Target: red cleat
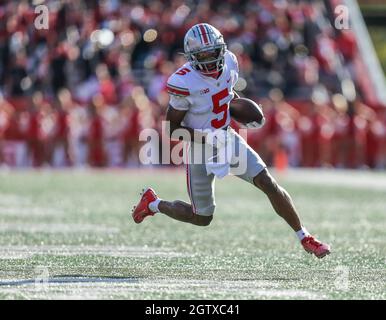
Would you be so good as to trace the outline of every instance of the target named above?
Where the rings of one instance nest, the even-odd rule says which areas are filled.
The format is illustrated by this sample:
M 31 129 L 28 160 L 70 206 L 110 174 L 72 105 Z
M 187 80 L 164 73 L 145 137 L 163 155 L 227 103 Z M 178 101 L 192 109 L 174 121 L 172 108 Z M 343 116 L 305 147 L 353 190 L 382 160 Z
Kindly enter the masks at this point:
M 154 191 L 153 189 L 149 188 L 146 189 L 145 188 L 141 194 L 142 197 L 136 207 L 133 208 L 132 214 L 133 220 L 137 223 L 141 223 L 144 219 L 144 218 L 148 216 L 152 216 L 156 213 L 150 210 L 148 206 L 151 202 L 155 201 L 158 197 Z
M 326 255 L 330 254 L 330 246 L 327 244 L 325 244 L 316 239 L 312 236 L 306 236 L 301 242 L 301 243 L 306 251 L 311 254 L 315 254 L 316 257 L 321 258 L 325 257 Z

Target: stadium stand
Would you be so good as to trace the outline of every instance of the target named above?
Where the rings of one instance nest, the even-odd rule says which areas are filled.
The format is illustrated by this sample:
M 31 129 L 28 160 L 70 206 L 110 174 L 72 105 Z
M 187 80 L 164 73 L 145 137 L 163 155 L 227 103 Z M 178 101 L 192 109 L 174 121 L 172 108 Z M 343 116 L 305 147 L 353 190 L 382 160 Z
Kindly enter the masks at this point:
M 237 87 L 240 94 L 262 103 L 267 117 L 267 124 L 262 130 L 250 132 L 248 137 L 251 144 L 271 166 L 285 152 L 290 166 L 362 168 L 386 168 L 386 109 L 385 102 L 374 94 L 367 65 L 360 47 L 363 41 L 352 30 L 337 30 L 334 26 L 334 9 L 341 1 L 270 1 L 266 0 L 190 1 L 171 0 L 165 1 L 44 1 L 49 9 L 49 30 L 37 30 L 34 26 L 34 5 L 26 1 L 3 1 L 0 5 L 0 165 L 13 167 L 46 166 L 61 167 L 74 166 L 117 167 L 138 166 L 139 133 L 142 128 L 154 128 L 161 132 L 160 122 L 165 114 L 168 98 L 165 87 L 168 76 L 185 62 L 182 53 L 183 36 L 188 28 L 199 22 L 208 22 L 222 31 L 229 47 L 239 58 L 241 77 Z

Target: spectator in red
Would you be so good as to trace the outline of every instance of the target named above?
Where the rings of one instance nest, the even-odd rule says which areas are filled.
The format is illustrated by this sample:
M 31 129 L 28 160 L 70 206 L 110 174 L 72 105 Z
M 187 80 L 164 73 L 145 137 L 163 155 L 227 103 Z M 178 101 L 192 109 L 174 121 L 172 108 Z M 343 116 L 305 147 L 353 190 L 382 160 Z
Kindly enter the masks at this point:
M 6 162 L 6 158 L 4 154 L 5 150 L 6 143 L 5 136 L 5 132 L 9 126 L 10 117 L 14 111 L 14 107 L 5 100 L 1 94 L 0 95 L 0 165 L 5 162 Z
M 369 167 L 374 168 L 375 164 L 374 160 L 380 148 L 381 142 L 380 136 L 376 135 L 372 136 L 371 128 L 371 124 L 377 120 L 377 115 L 375 111 L 371 108 L 362 102 L 358 95 L 355 100 L 352 102 L 352 106 L 354 114 L 355 138 L 355 148 L 356 150 L 355 155 L 356 161 L 353 165 L 358 168 Z
M 386 108 L 382 107 L 379 113 L 379 119 L 374 126 L 373 130 L 376 131 L 377 136 L 379 143 L 379 147 L 376 154 L 375 158 L 376 160 L 376 168 L 381 169 L 386 169 Z
M 316 107 L 314 103 L 310 103 L 303 114 L 298 118 L 297 125 L 300 135 L 301 139 L 302 153 L 302 166 L 309 167 L 314 167 L 320 165 L 319 160 L 319 150 L 318 143 L 320 129 L 318 121 L 318 116 Z
M 64 94 L 62 90 L 58 95 L 54 105 L 54 109 L 55 133 L 53 139 L 53 166 L 57 167 L 61 167 L 69 165 L 70 160 L 69 151 L 69 134 L 68 111 L 65 107 L 69 107 L 62 103 L 65 102 L 60 98 L 61 93 Z
M 140 130 L 139 115 L 139 111 L 134 102 L 131 98 L 126 98 L 121 109 L 121 116 L 124 121 L 124 126 L 122 134 L 123 148 L 122 155 L 123 153 L 123 165 L 138 165 L 139 161 L 138 156 L 140 147 L 139 138 Z
M 106 104 L 113 105 L 117 103 L 117 96 L 116 94 L 117 90 L 113 81 L 109 73 L 109 71 L 106 65 L 104 64 L 99 64 L 96 69 L 96 73 L 99 84 L 99 91 L 103 97 L 106 103 Z
M 56 133 L 57 128 L 56 117 L 53 107 L 50 102 L 46 100 L 47 101 L 43 101 L 41 105 L 39 105 L 39 140 L 43 147 L 43 165 L 48 166 L 52 165 L 53 163 L 54 141 Z
M 34 167 L 38 167 L 42 165 L 44 161 L 44 153 L 43 144 L 40 138 L 40 119 L 39 106 L 43 104 L 44 101 L 42 93 L 38 90 L 33 96 L 30 102 L 29 111 L 29 125 L 27 137 L 28 150 L 29 158 L 31 163 Z
M 260 141 L 257 141 L 258 137 L 254 134 L 247 136 L 252 138 L 252 143 L 261 153 L 265 160 L 269 164 L 273 164 L 274 160 L 275 154 L 278 150 L 280 145 L 279 136 L 280 128 L 278 123 L 277 118 L 278 111 L 276 103 L 282 99 L 282 92 L 278 89 L 273 89 L 270 93 L 270 99 L 262 99 L 261 101 L 266 120 L 266 123 L 261 130 L 264 134 L 264 139 Z
M 348 161 L 348 154 L 350 151 L 350 139 L 349 135 L 350 131 L 350 118 L 348 114 L 348 105 L 347 101 L 344 96 L 340 94 L 337 94 L 332 97 L 332 103 L 335 110 L 336 114 L 334 121 L 334 125 L 333 148 L 333 157 L 332 162 L 335 167 L 342 168 Z
M 22 129 L 21 117 L 22 111 L 17 109 L 11 106 L 8 110 L 8 117 L 3 133 L 4 142 L 3 145 L 3 156 L 7 164 L 12 166 L 19 167 L 23 167 L 27 165 L 27 145 L 25 141 L 25 137 L 24 133 Z
M 104 146 L 104 141 L 103 122 L 102 118 L 100 114 L 100 103 L 97 96 L 90 101 L 88 108 L 90 121 L 88 136 L 88 163 L 92 166 L 97 167 L 101 167 L 105 165 L 107 161 Z
M 332 149 L 334 133 L 335 128 L 334 125 L 334 121 L 336 113 L 329 104 L 325 103 L 319 103 L 315 105 L 317 113 L 317 121 L 319 129 L 319 133 L 317 143 L 319 150 L 319 161 L 321 166 L 326 167 L 332 167 L 332 155 L 333 151 Z
M 336 40 L 336 45 L 342 54 L 346 62 L 352 62 L 355 57 L 357 53 L 357 45 L 356 41 L 355 36 L 351 30 L 341 30 L 338 34 Z

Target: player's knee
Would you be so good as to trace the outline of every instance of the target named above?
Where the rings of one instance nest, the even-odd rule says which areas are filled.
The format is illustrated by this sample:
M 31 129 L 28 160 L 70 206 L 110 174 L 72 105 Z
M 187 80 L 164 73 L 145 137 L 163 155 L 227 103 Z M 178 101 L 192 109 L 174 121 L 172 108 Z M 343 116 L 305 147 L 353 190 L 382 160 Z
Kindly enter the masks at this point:
M 213 218 L 213 216 L 205 216 L 195 215 L 195 224 L 199 226 L 209 226 Z
M 278 192 L 279 188 L 278 184 L 277 183 L 274 178 L 270 175 L 268 171 L 265 169 L 259 174 L 254 178 L 254 182 L 257 187 L 267 194 L 272 194 Z

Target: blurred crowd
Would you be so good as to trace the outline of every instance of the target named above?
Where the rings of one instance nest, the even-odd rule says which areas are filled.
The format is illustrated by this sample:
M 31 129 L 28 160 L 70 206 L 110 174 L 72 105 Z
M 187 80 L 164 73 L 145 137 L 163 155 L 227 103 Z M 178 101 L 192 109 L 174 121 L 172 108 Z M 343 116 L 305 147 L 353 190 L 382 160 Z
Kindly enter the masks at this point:
M 0 165 L 21 167 L 34 166 L 48 166 L 61 167 L 71 166 L 122 167 L 138 165 L 138 152 L 141 146 L 138 136 L 142 128 L 155 128 L 160 132 L 168 101 L 165 85 L 168 76 L 185 62 L 182 51 L 184 33 L 193 25 L 200 22 L 207 22 L 218 28 L 223 34 L 230 50 L 236 54 L 239 60 L 241 76 L 236 88 L 240 94 L 262 103 L 267 117 L 267 124 L 262 130 L 249 132 L 248 140 L 270 165 L 287 161 L 290 166 L 317 166 L 386 168 L 386 108 L 367 105 L 357 67 L 358 51 L 355 37 L 350 30 L 336 30 L 333 25 L 334 16 L 328 1 L 264 0 L 190 1 L 174 0 L 156 1 L 136 0 L 130 1 L 118 0 L 100 1 L 38 0 L 33 1 L 3 1 L 0 5 Z M 47 5 L 49 14 L 49 30 L 36 28 L 34 22 L 37 15 L 34 11 L 39 4 Z

